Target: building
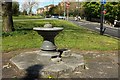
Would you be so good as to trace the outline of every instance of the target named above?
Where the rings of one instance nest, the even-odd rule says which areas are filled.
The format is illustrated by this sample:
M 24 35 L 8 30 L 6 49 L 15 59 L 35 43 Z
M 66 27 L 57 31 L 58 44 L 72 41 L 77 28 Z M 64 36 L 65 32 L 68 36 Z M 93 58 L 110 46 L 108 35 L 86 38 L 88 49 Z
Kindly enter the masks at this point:
M 55 6 L 52 4 L 44 7 L 44 11 L 49 11 L 50 9 L 51 8 Z
M 43 14 L 44 10 L 44 8 L 38 8 L 37 10 L 37 14 Z
M 38 8 L 37 10 L 37 14 L 43 14 L 45 12 L 51 10 L 49 9 L 55 6 L 52 4 L 50 5 L 48 5 L 42 8 Z

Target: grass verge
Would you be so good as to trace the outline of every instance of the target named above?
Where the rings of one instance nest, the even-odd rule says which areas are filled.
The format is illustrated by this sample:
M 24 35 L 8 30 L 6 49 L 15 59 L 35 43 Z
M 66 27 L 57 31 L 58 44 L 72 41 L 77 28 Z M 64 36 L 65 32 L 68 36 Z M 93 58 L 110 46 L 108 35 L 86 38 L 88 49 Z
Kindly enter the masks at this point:
M 32 28 L 35 27 L 42 27 L 44 24 L 49 22 L 50 23 L 54 26 L 57 27 L 63 27 L 64 29 L 60 34 L 56 36 L 55 41 L 55 42 L 59 49 L 60 48 L 67 48 L 71 49 L 88 50 L 98 50 L 105 51 L 118 50 L 118 40 L 111 37 L 103 36 L 99 35 L 99 33 L 94 32 L 87 29 L 85 29 L 67 21 L 61 20 L 36 20 L 34 21 L 26 21 L 16 22 L 15 21 L 14 26 L 16 30 L 16 31 L 9 33 L 4 33 L 2 34 L 3 39 L 2 41 L 3 51 L 9 51 L 18 49 L 29 48 L 39 48 L 42 43 L 43 40 L 42 37 L 37 34 L 37 32 L 33 31 Z
M 44 17 L 40 16 L 32 16 L 24 15 L 20 15 L 18 16 L 13 16 L 13 19 L 16 19 L 14 20 L 19 19 L 42 19 Z

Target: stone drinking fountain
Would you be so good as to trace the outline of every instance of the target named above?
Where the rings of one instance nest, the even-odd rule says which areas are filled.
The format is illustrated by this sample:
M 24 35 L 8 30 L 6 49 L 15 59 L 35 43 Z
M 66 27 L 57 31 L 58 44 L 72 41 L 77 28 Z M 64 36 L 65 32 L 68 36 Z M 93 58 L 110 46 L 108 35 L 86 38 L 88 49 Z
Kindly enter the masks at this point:
M 42 46 L 41 45 L 41 50 L 48 51 L 55 51 L 57 48 L 54 42 L 54 39 L 57 34 L 63 30 L 63 28 L 57 27 L 52 27 L 52 25 L 50 24 L 45 24 L 44 27 L 40 28 L 41 27 L 36 27 L 32 29 L 36 31 L 37 31 L 39 35 L 41 35 L 42 36 L 44 40 Z
M 36 51 L 31 51 L 22 53 L 16 56 L 9 60 L 13 63 L 21 70 L 25 70 L 29 68 L 31 66 L 33 66 L 37 64 L 38 65 L 43 65 L 42 71 L 41 69 L 39 73 L 39 74 L 46 78 L 46 77 L 50 76 L 54 76 L 54 78 L 56 78 L 61 77 L 59 76 L 65 73 L 69 73 L 74 72 L 74 71 L 80 69 L 81 71 L 83 67 L 84 69 L 84 59 L 82 55 L 74 53 L 67 49 L 57 49 L 57 46 L 55 44 L 54 39 L 56 36 L 56 35 L 60 33 L 63 29 L 62 27 L 52 27 L 52 25 L 50 24 L 45 24 L 44 27 L 37 27 L 33 28 L 34 31 L 38 31 L 36 32 L 43 37 L 43 42 L 41 46 L 41 49 Z

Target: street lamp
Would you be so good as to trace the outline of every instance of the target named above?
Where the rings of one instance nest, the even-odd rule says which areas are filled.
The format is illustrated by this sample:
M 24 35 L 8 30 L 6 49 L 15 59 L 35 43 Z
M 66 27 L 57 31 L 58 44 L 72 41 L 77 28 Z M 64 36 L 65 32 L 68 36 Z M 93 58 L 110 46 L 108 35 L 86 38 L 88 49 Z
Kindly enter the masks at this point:
M 68 2 L 70 1 L 66 2 L 67 14 L 67 19 L 68 21 L 69 13 L 70 2 Z
M 106 2 L 106 0 L 101 0 L 101 17 L 100 30 L 100 35 L 103 35 L 106 29 L 106 28 L 103 27 L 104 14 L 104 5 Z
M 65 0 L 63 0 L 64 2 L 64 19 L 66 14 L 65 11 L 66 7 L 65 2 Z
M 79 15 L 79 0 L 78 1 L 78 17 Z

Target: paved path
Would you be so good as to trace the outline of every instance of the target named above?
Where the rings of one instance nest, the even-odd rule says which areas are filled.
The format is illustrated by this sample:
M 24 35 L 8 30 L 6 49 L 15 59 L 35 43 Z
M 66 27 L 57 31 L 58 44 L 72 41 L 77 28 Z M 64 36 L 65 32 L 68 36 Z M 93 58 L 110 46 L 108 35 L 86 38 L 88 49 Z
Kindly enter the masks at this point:
M 89 29 L 99 32 L 100 30 L 100 23 L 93 22 L 87 21 L 83 21 L 85 20 L 80 21 L 70 20 L 72 22 L 80 26 L 82 26 Z M 120 38 L 120 33 L 119 35 L 120 29 L 120 28 L 117 28 L 104 24 L 104 26 L 106 29 L 105 34 L 115 37 Z

